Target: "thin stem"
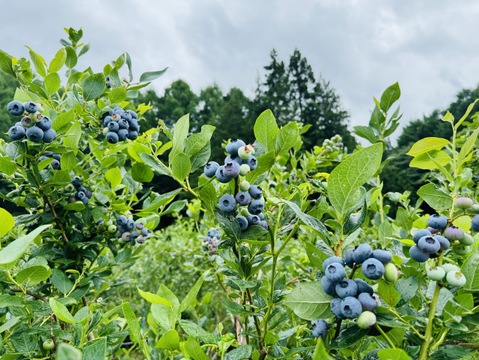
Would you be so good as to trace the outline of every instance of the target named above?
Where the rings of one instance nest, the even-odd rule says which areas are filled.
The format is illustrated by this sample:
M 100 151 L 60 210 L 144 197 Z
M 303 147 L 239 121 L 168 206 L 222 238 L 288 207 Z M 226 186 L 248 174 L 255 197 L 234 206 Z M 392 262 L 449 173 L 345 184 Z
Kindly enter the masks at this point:
M 437 304 L 439 297 L 440 290 L 440 286 L 438 282 L 436 282 L 435 287 L 434 293 L 429 309 L 428 323 L 427 324 L 426 331 L 423 343 L 421 347 L 420 355 L 418 360 L 427 360 L 429 353 L 429 347 L 432 340 L 434 319 L 436 311 Z
M 375 327 L 380 333 L 384 338 L 390 346 L 392 348 L 396 348 L 395 344 L 392 341 L 388 336 L 376 322 Z
M 436 350 L 439 346 L 443 344 L 450 329 L 446 328 L 441 335 L 437 342 L 432 345 L 434 346 L 431 346 L 431 351 L 432 351 Z

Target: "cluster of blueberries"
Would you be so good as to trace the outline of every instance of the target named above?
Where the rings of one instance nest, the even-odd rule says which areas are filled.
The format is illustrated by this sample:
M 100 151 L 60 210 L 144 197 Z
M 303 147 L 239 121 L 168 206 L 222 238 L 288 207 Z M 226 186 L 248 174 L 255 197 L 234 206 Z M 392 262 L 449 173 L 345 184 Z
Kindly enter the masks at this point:
M 268 230 L 268 225 L 263 214 L 264 206 L 264 201 L 262 189 L 257 185 L 251 184 L 243 179 L 239 185 L 239 190 L 234 196 L 231 194 L 226 194 L 221 197 L 218 202 L 218 208 L 221 212 L 229 214 L 235 214 L 241 231 L 245 231 L 249 227 L 253 225 L 259 225 Z M 228 155 L 225 159 L 224 165 L 220 165 L 216 162 L 212 161 L 207 163 L 204 169 L 204 173 L 206 177 L 210 178 L 214 176 L 222 183 L 226 183 L 240 176 L 244 176 L 250 171 L 256 169 L 257 165 L 257 161 L 254 155 L 254 147 L 250 144 L 247 146 L 243 140 L 237 139 L 229 142 L 226 147 L 226 151 Z M 243 207 L 237 211 L 237 205 Z
M 115 107 L 115 108 L 104 113 L 101 118 L 103 127 L 104 125 L 103 133 L 107 142 L 114 144 L 129 139 L 133 140 L 137 138 L 140 130 L 137 113 L 132 110 L 125 110 L 120 107 Z
M 85 187 L 81 178 L 77 176 L 72 180 L 72 182 L 65 187 L 65 190 L 68 195 L 68 193 L 73 194 L 69 198 L 69 202 L 81 201 L 84 205 L 88 205 L 90 199 L 93 193 Z
M 209 230 L 208 229 L 207 236 L 204 237 L 203 242 L 203 246 L 206 252 L 207 250 L 211 255 L 215 255 L 217 252 L 217 248 L 220 242 L 221 238 L 221 236 L 217 228 L 213 228 Z
M 39 157 L 39 161 L 43 161 L 43 160 L 51 158 L 53 159 L 50 164 L 51 168 L 52 168 L 55 170 L 60 170 L 61 168 L 60 162 L 61 158 L 61 155 L 59 154 L 54 153 L 50 151 L 46 151 Z
M 377 280 L 383 277 L 390 282 L 396 282 L 398 275 L 398 270 L 392 262 L 392 254 L 388 250 L 380 249 L 373 250 L 369 244 L 363 243 L 356 247 L 347 249 L 344 254 L 344 258 L 336 256 L 330 257 L 323 262 L 322 266 L 325 275 L 321 279 L 321 285 L 325 293 L 333 297 L 330 303 L 330 309 L 337 319 L 355 319 L 358 326 L 364 329 L 374 326 L 376 322 L 376 316 L 374 312 L 378 306 L 379 298 L 374 293 L 373 287 L 367 282 L 359 278 L 352 279 L 352 276 L 357 268 L 361 267 L 362 272 L 367 279 Z M 327 321 L 320 319 L 312 322 L 312 335 L 318 337 L 324 337 L 327 332 Z M 346 266 L 352 269 L 350 276 L 347 275 Z
M 149 228 L 148 230 L 141 221 L 136 221 L 124 215 L 119 215 L 116 219 L 116 221 L 109 220 L 105 222 L 101 218 L 97 223 L 97 225 L 106 229 L 108 233 L 116 235 L 122 242 L 127 243 L 135 244 L 135 242 L 142 245 L 150 234 Z
M 49 117 L 45 116 L 40 112 L 42 106 L 32 101 L 22 103 L 16 100 L 13 100 L 7 104 L 7 109 L 10 114 L 16 116 L 22 116 L 21 121 L 12 126 L 8 131 L 9 137 L 13 140 L 20 140 L 26 138 L 33 142 L 41 142 L 50 143 L 55 139 L 57 135 L 54 129 L 52 129 L 52 121 Z

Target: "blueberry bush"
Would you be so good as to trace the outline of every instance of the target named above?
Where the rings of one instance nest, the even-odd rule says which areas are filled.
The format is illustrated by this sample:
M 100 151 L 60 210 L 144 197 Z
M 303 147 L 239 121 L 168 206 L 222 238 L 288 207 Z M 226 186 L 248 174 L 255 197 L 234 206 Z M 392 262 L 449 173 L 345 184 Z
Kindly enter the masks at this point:
M 90 47 L 82 41 L 82 31 L 69 28 L 58 52 L 49 62 L 28 46 L 29 58 L 16 58 L 0 50 L 0 69 L 20 84 L 4 111 L 19 119 L 0 143 L 0 182 L 7 190 L 1 193 L 0 227 L 0 359 L 370 359 L 475 359 L 478 355 L 478 263 L 479 204 L 474 174 L 477 164 L 478 121 L 473 102 L 459 120 L 448 113 L 441 119 L 452 127 L 451 139 L 429 137 L 420 140 L 409 149 L 410 166 L 428 171 L 427 184 L 418 189 L 419 200 L 412 204 L 409 193 L 384 193 L 381 173 L 391 159 L 384 156 L 391 135 L 399 125 L 400 108 L 392 109 L 401 96 L 398 83 L 392 85 L 375 101 L 368 126 L 355 126 L 355 132 L 366 143 L 348 154 L 339 135 L 305 152 L 301 137 L 309 128 L 293 121 L 279 128 L 272 111 L 262 112 L 255 122 L 252 139 L 224 139 L 223 145 L 210 143 L 215 127 L 204 124 L 198 132 L 191 132 L 188 114 L 180 118 L 171 129 L 160 119 L 156 128 L 141 126 L 150 105 L 136 103 L 139 92 L 165 71 L 146 72 L 134 81 L 130 56 L 125 53 L 99 71 L 77 69 L 78 58 L 86 55 Z M 211 146 L 221 146 L 225 156 L 222 164 L 210 160 Z M 177 186 L 165 192 L 154 181 L 167 177 Z

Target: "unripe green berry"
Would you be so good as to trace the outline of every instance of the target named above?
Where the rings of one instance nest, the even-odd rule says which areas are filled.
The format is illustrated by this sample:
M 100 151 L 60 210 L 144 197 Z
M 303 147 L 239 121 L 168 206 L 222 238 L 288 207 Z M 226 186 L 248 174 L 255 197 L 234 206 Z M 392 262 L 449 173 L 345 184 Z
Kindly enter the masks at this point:
M 42 346 L 44 350 L 53 350 L 55 345 L 54 346 L 54 341 L 52 339 L 48 339 L 43 342 Z
M 446 271 L 441 267 L 437 267 L 435 268 L 431 268 L 427 273 L 427 277 L 430 279 L 434 281 L 441 281 L 446 275 Z
M 460 271 L 460 268 L 453 264 L 447 263 L 440 266 L 445 270 L 446 274 L 452 271 Z
M 466 246 L 461 244 L 458 244 L 453 246 L 453 250 L 456 254 L 461 255 L 467 255 L 471 250 L 470 246 Z
M 243 176 L 244 176 L 250 172 L 250 166 L 247 164 L 242 164 L 240 167 L 240 175 Z
M 249 189 L 251 185 L 250 184 L 247 180 L 243 180 L 240 185 L 241 192 L 242 191 L 248 191 L 248 189 Z
M 388 263 L 384 266 L 385 270 L 384 275 L 385 280 L 389 282 L 394 283 L 398 280 L 399 275 L 398 270 L 394 264 L 392 263 Z
M 116 233 L 117 229 L 116 225 L 111 224 L 113 225 L 108 226 L 108 232 L 114 234 L 112 233 Z
M 368 329 L 375 325 L 376 323 L 376 316 L 373 312 L 369 311 L 363 311 L 359 316 L 356 321 L 358 327 L 362 329 Z
M 466 283 L 466 277 L 459 271 L 452 271 L 447 273 L 446 277 L 447 281 L 451 286 L 460 287 L 464 286 Z
M 479 213 L 479 204 L 473 204 L 472 209 L 473 212 L 475 213 Z
M 463 238 L 459 240 L 462 245 L 469 246 L 474 244 L 474 240 L 472 236 L 470 234 L 466 233 L 465 233 Z
M 473 200 L 467 197 L 459 197 L 454 201 L 454 205 L 459 209 L 468 209 L 472 207 L 474 203 Z

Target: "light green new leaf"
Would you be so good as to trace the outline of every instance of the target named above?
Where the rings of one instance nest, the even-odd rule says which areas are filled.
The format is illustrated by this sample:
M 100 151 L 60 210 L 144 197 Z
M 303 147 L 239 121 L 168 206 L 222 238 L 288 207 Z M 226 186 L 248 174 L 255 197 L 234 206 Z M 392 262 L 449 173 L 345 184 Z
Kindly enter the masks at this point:
M 393 103 L 397 101 L 400 97 L 401 93 L 400 88 L 398 83 L 397 82 L 387 88 L 383 93 L 380 100 L 380 107 L 383 111 L 387 112 L 389 110 Z
M 47 74 L 46 71 L 46 63 L 44 59 L 32 49 L 28 46 L 25 46 L 29 49 L 29 53 L 36 70 L 38 74 L 44 78 L 45 78 Z
M 455 129 L 458 129 L 463 122 L 464 122 L 471 112 L 476 103 L 479 101 L 479 99 L 476 99 L 474 102 L 469 105 L 465 113 L 464 114 L 456 124 L 454 125 Z
M 330 309 L 330 305 L 331 297 L 324 293 L 320 282 L 310 282 L 308 283 L 301 283 L 296 286 L 285 299 L 284 304 L 292 310 L 299 317 L 306 320 L 314 320 L 322 318 L 327 318 L 332 315 Z
M 450 144 L 449 140 L 443 138 L 433 137 L 426 137 L 416 142 L 407 153 L 407 155 L 414 157 L 421 155 L 434 150 L 439 150 L 446 146 Z
M 64 322 L 72 324 L 77 323 L 76 319 L 71 314 L 66 307 L 66 306 L 61 303 L 54 298 L 50 298 L 49 301 L 50 308 L 57 318 Z
M 140 325 L 136 316 L 128 303 L 123 303 L 122 306 L 123 312 L 128 324 L 128 325 L 130 336 L 133 342 L 140 342 L 141 340 L 141 334 Z
M 479 128 L 478 128 L 469 136 L 468 136 L 464 144 L 461 149 L 459 154 L 458 161 L 458 162 L 461 167 L 463 163 L 468 160 L 469 156 L 473 154 L 472 153 L 474 149 L 476 140 L 477 140 L 479 132 Z
M 193 305 L 196 300 L 196 298 L 203 283 L 205 278 L 209 273 L 209 271 L 205 271 L 200 277 L 195 284 L 190 290 L 183 300 L 181 302 L 179 307 L 179 311 L 180 313 L 186 310 Z
M 442 210 L 449 210 L 452 206 L 453 201 L 450 195 L 438 189 L 432 184 L 426 184 L 421 187 L 416 193 L 430 206 L 435 210 L 439 211 Z
M 68 68 L 74 68 L 78 61 L 78 57 L 75 51 L 71 46 L 67 46 L 66 48 L 65 46 L 66 51 L 66 55 L 67 55 L 65 63 L 66 64 Z
M 185 332 L 187 334 L 204 343 L 209 344 L 215 344 L 217 341 L 216 335 L 210 333 L 197 324 L 190 321 L 180 319 L 178 322 L 181 327 Z
M 150 303 L 155 304 L 161 304 L 166 306 L 171 307 L 173 306 L 171 302 L 164 298 L 156 294 L 154 294 L 150 292 L 143 291 L 139 288 L 137 288 L 139 292 L 140 296 Z
M 58 50 L 51 62 L 50 62 L 48 70 L 49 73 L 55 73 L 59 71 L 62 68 L 66 61 L 67 55 L 66 51 L 64 48 L 60 48 L 62 49 Z
M 413 158 L 408 166 L 425 170 L 439 169 L 445 165 L 451 162 L 451 158 L 445 151 L 439 150 L 433 150 L 433 151 L 419 155 Z
M 105 174 L 105 179 L 109 182 L 112 189 L 113 189 L 122 182 L 122 175 L 121 170 L 117 167 L 108 170 Z
M 479 291 L 479 253 L 474 253 L 468 257 L 464 263 L 462 267 L 461 271 L 466 278 L 466 283 L 464 289 L 468 291 L 472 291 L 476 292 Z
M 7 157 L 0 157 L 0 173 L 3 173 L 9 176 L 13 175 L 17 170 L 17 166 L 16 163 L 9 158 Z M 0 227 L 0 231 L 1 233 L 1 229 Z
M 171 329 L 162 335 L 161 337 L 155 345 L 155 348 L 166 349 L 171 351 L 178 350 L 179 350 L 179 343 L 180 341 L 178 333 L 175 329 Z
M 296 122 L 291 122 L 286 125 L 280 129 L 277 135 L 275 145 L 275 150 L 276 154 L 281 154 L 286 152 L 290 150 L 296 143 L 299 139 L 299 131 L 298 126 Z
M 75 119 L 75 117 L 73 109 L 70 110 L 65 112 L 60 113 L 53 121 L 52 124 L 52 128 L 57 131 L 65 126 L 73 123 Z
M 257 142 L 258 142 L 265 148 L 265 153 L 275 150 L 276 139 L 279 129 L 274 116 L 271 110 L 266 110 L 260 114 L 255 123 L 254 128 L 254 134 Z
M 143 160 L 146 165 L 150 166 L 152 170 L 161 175 L 164 175 L 171 176 L 171 175 L 168 168 L 160 161 L 159 160 L 148 153 L 141 152 L 137 154 L 139 155 L 139 157 Z
M 209 360 L 209 357 L 205 354 L 201 348 L 201 347 L 197 340 L 190 336 L 186 341 L 185 344 L 185 348 L 187 352 L 187 356 L 188 355 L 194 360 Z
M 82 360 L 82 352 L 74 347 L 66 343 L 61 342 L 58 346 L 57 355 L 56 360 Z
M 0 238 L 1 238 L 5 235 L 14 227 L 15 223 L 14 217 L 6 210 L 2 208 L 0 208 Z
M 329 354 L 325 346 L 322 338 L 321 337 L 317 339 L 317 344 L 313 356 L 312 360 L 333 360 L 333 359 Z
M 328 179 L 328 193 L 331 204 L 336 210 L 341 220 L 349 210 L 349 208 L 357 202 L 359 194 L 360 187 L 377 172 L 380 166 L 383 149 L 382 143 L 378 143 L 358 151 L 349 156 L 332 171 Z
M 191 164 L 190 159 L 185 153 L 181 152 L 178 152 L 174 157 L 171 162 L 172 173 L 177 180 L 181 181 L 185 180 L 188 176 L 191 170 Z
M 71 149 L 75 155 L 78 153 L 78 145 L 81 137 L 82 131 L 82 130 L 81 126 L 79 122 L 74 122 L 73 124 L 65 134 L 63 137 L 63 144 Z
M 0 267 L 11 268 L 18 259 L 24 254 L 27 249 L 37 236 L 52 225 L 42 225 L 28 234 L 19 238 L 12 242 L 0 251 Z
M 367 140 L 372 144 L 376 142 L 377 142 L 377 138 L 372 128 L 371 128 L 367 126 L 354 126 L 354 132 L 359 136 L 366 139 Z
M 55 93 L 59 90 L 61 85 L 61 81 L 60 76 L 56 73 L 51 73 L 46 76 L 44 83 L 46 91 L 50 94 L 50 95 Z
M 163 70 L 147 72 L 143 73 L 140 77 L 140 82 L 147 82 L 152 81 L 161 76 L 167 71 L 168 67 L 164 68 Z
M 380 360 L 411 360 L 411 358 L 404 350 L 397 348 L 392 348 L 388 349 L 383 349 L 378 351 L 377 356 L 378 356 Z
M 85 101 L 93 100 L 97 98 L 102 95 L 102 94 L 106 88 L 106 81 L 104 76 L 102 73 L 98 73 L 89 76 L 84 80 L 82 84 L 83 94 Z
M 120 86 L 112 89 L 109 94 L 109 98 L 111 103 L 116 104 L 114 103 L 119 103 L 126 99 L 127 95 L 126 89 L 125 86 Z
M 179 153 L 184 152 L 185 148 L 185 142 L 188 135 L 189 129 L 189 114 L 186 114 L 179 119 L 174 126 L 173 130 L 172 149 L 169 155 L 169 162 L 172 163 L 175 156 Z

